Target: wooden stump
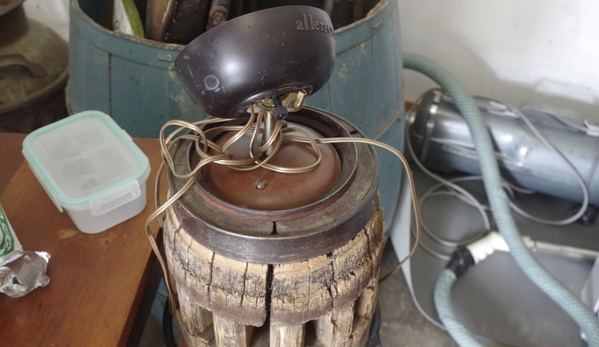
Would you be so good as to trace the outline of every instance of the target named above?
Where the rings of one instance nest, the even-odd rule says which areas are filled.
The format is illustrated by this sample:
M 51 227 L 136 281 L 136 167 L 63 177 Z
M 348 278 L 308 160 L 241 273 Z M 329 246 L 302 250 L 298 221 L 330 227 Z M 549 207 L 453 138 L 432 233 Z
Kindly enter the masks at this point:
M 381 208 L 379 203 L 366 226 L 349 242 L 327 254 L 303 261 L 285 264 L 261 264 L 239 261 L 215 253 L 194 240 L 182 226 L 176 214 L 169 208 L 165 224 L 164 242 L 168 265 L 179 297 L 179 309 L 176 313 L 177 324 L 188 347 L 205 346 L 282 347 L 333 346 L 345 347 L 362 346 L 365 342 L 376 306 L 377 285 L 384 238 L 384 228 Z

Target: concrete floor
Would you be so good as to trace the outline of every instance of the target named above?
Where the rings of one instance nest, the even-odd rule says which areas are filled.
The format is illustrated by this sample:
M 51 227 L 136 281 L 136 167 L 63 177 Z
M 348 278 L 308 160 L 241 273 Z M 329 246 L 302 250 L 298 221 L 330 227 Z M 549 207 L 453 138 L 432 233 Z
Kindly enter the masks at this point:
M 379 289 L 379 302 L 382 309 L 381 313 L 382 319 L 380 333 L 382 347 L 452 347 L 457 346 L 447 332 L 431 323 L 419 313 L 413 301 L 402 272 L 400 271 L 382 284 Z M 143 335 L 140 347 L 165 347 L 162 335 L 161 325 L 155 317 L 151 315 Z M 396 266 L 397 259 L 390 242 L 385 249 L 383 257 L 381 273 L 385 274 Z M 486 341 L 480 341 L 485 347 L 500 347 L 505 345 L 493 343 Z
M 433 346 L 445 346 L 450 347 L 457 346 L 446 332 L 428 321 L 418 310 L 413 301 L 403 273 L 400 271 L 379 286 L 379 303 L 382 309 L 381 314 L 382 318 L 380 334 L 383 347 L 410 347 Z M 381 273 L 385 274 L 397 265 L 397 258 L 390 243 L 386 247 L 384 252 Z

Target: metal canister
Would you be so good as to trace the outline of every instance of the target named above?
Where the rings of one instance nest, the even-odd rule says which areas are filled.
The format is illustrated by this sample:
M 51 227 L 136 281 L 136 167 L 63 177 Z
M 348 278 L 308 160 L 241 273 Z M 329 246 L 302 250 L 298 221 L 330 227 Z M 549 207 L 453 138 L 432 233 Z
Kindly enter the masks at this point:
M 0 96 L 0 131 L 19 132 L 29 132 L 54 121 L 67 115 L 64 90 L 67 82 L 68 72 L 68 44 L 49 28 L 26 17 L 22 4 L 25 0 L 14 0 L 0 6 L 0 88 L 3 92 Z
M 592 135 L 592 127 L 585 132 L 583 119 L 578 119 L 580 127 L 573 124 L 576 119 L 565 119 L 558 114 L 553 114 L 533 108 L 518 110 L 502 102 L 480 97 L 474 97 L 494 141 L 496 154 L 504 178 L 522 187 L 550 195 L 580 202 L 583 200 L 581 187 L 572 170 L 534 134 L 521 118 L 520 114 L 526 116 L 542 135 L 557 148 L 579 173 L 587 185 L 591 204 L 599 207 L 599 137 Z M 480 174 L 478 158 L 468 126 L 451 98 L 439 90 L 430 90 L 420 98 L 416 110 L 409 115 L 411 143 L 419 160 L 427 167 L 446 172 L 451 171 L 459 171 L 476 175 Z

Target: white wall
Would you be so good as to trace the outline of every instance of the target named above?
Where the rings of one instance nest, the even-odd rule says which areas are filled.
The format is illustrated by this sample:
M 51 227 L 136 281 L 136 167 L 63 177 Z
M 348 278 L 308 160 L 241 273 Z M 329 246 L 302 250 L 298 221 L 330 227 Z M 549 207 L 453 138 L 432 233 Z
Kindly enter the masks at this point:
M 424 55 L 437 61 L 457 76 L 472 93 L 489 97 L 517 106 L 526 101 L 544 102 L 551 105 L 576 111 L 586 118 L 599 120 L 599 114 L 596 110 L 599 102 L 599 1 L 588 0 L 408 0 L 399 0 L 403 50 Z M 68 0 L 26 0 L 25 7 L 28 16 L 52 27 L 64 38 L 68 38 Z M 406 72 L 407 98 L 413 100 L 435 84 L 413 72 Z
M 587 0 L 530 0 L 526 1 L 512 0 L 422 0 L 399 0 L 403 51 L 421 54 L 437 61 L 457 76 L 472 93 L 489 97 L 517 106 L 526 101 L 542 102 L 558 107 L 574 110 L 586 118 L 599 120 L 597 109 L 599 93 L 599 1 Z M 415 99 L 434 84 L 410 71 L 406 75 L 407 99 Z
M 26 0 L 23 4 L 27 17 L 42 23 L 50 27 L 63 38 L 68 41 L 68 23 L 69 17 L 68 8 L 69 0 Z

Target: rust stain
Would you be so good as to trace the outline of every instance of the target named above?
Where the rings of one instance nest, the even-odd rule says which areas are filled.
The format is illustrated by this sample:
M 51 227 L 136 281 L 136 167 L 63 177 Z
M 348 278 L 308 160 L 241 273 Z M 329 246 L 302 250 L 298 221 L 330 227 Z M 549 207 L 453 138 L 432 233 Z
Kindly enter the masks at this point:
M 72 229 L 63 229 L 59 231 L 58 234 L 59 239 L 67 239 L 72 237 L 78 234 L 79 232 L 78 230 Z

